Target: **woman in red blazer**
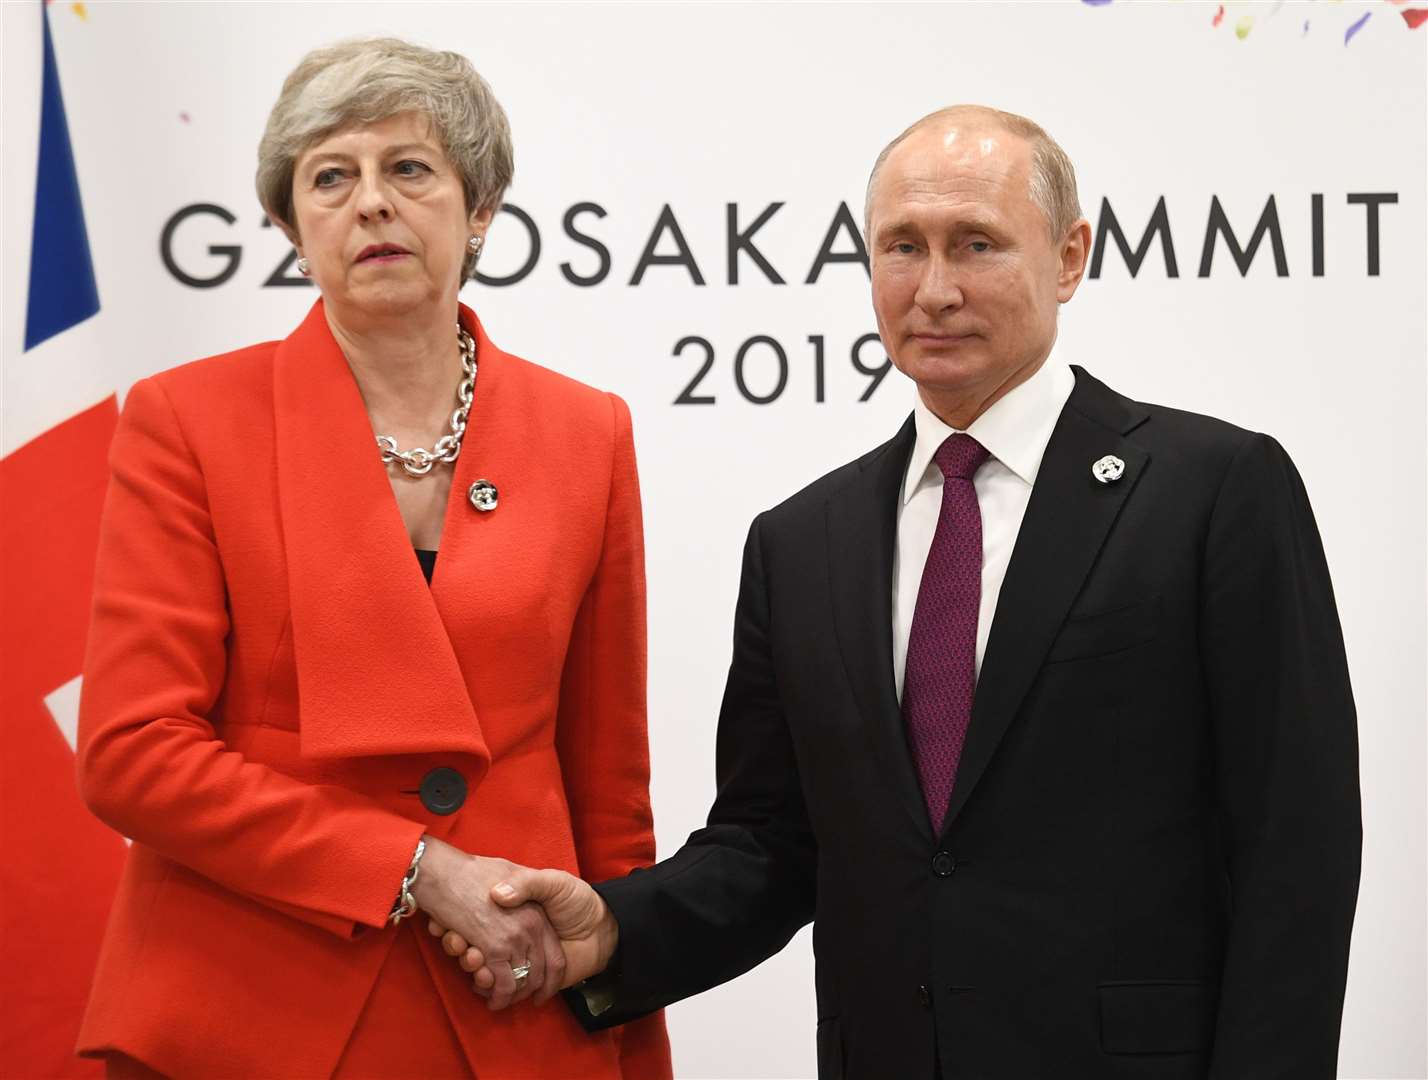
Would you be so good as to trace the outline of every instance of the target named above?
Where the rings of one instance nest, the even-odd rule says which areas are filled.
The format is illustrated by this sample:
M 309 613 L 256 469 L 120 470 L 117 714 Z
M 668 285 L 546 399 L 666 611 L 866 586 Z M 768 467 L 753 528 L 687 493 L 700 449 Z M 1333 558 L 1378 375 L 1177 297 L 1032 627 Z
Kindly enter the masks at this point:
M 486 944 L 498 959 L 492 1004 L 551 997 L 561 983 L 561 950 L 538 907 L 505 914 L 487 896 L 512 861 L 608 879 L 654 859 L 645 722 L 645 628 L 641 517 L 629 413 L 623 402 L 498 350 L 458 298 L 512 171 L 509 136 L 500 107 L 463 57 L 375 39 L 310 53 L 287 80 L 260 149 L 259 193 L 271 218 L 288 233 L 323 296 L 289 338 L 194 363 L 139 382 L 131 389 L 113 446 L 81 707 L 78 781 L 93 812 L 133 841 L 103 947 L 78 1049 L 106 1058 L 110 1076 L 659 1078 L 671 1075 L 662 1017 L 592 1037 L 560 1006 L 489 1011 L 458 966 L 410 916 L 418 909 Z

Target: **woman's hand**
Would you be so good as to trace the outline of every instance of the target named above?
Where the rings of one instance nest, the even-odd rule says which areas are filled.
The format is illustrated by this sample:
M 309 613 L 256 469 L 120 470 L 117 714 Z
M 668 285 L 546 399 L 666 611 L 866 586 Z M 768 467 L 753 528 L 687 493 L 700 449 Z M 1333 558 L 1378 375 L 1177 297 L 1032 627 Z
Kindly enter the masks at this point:
M 491 899 L 492 888 L 521 868 L 503 859 L 475 856 L 428 836 L 416 883 L 410 889 L 415 902 L 437 925 L 454 930 L 481 951 L 488 977 L 478 987 L 495 1010 L 531 997 L 540 1005 L 551 998 L 566 982 L 566 961 L 558 936 L 538 904 L 518 902 L 499 906 Z M 518 983 L 512 973 L 512 967 L 529 962 L 530 974 Z
M 605 969 L 618 943 L 618 924 L 601 898 L 585 881 L 557 870 L 533 870 L 514 866 L 509 874 L 491 888 L 491 898 L 503 908 L 519 910 L 534 901 L 540 904 L 559 938 L 565 961 L 563 980 L 559 988 L 569 987 Z M 492 988 L 498 981 L 500 967 L 477 943 L 433 919 L 428 928 L 433 935 L 441 937 L 444 951 L 458 959 L 462 968 L 472 973 L 475 991 L 492 999 L 492 1008 L 498 1008 Z

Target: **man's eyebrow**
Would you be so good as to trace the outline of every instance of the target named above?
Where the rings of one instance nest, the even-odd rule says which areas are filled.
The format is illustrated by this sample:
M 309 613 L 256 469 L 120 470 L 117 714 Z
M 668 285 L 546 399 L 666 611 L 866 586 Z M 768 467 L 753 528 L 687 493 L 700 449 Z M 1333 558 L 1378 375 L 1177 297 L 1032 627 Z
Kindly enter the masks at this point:
M 918 231 L 911 219 L 899 218 L 878 227 L 874 232 L 874 239 L 881 240 L 895 236 L 912 234 Z
M 1002 230 L 996 218 L 982 215 L 972 215 L 957 224 L 956 229 L 957 233 L 978 232 L 985 232 L 991 234 L 999 234 Z
M 1000 236 L 1004 230 L 995 217 L 981 214 L 974 214 L 956 222 L 951 229 L 954 234 L 961 235 L 977 232 Z M 874 231 L 873 240 L 880 243 L 900 236 L 921 235 L 922 229 L 912 218 L 895 218 L 884 224 L 879 225 Z

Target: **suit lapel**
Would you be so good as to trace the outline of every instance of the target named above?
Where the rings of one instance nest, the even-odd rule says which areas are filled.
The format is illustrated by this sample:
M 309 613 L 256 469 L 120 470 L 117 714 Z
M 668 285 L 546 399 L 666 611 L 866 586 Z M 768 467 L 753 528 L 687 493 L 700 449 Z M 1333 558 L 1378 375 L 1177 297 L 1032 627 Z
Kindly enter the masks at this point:
M 830 578 L 836 633 L 855 698 L 865 718 L 875 754 L 887 774 L 891 790 L 919 829 L 930 838 L 931 832 L 919 784 L 908 747 L 896 694 L 892 657 L 892 579 L 896 537 L 897 505 L 906 465 L 915 441 L 915 424 L 911 415 L 896 437 L 865 458 L 857 475 L 827 501 Z
M 1144 410 L 1116 394 L 1076 367 L 1076 384 L 1047 445 L 998 600 L 974 700 L 972 716 L 944 826 L 944 832 L 966 804 L 1041 667 L 1112 526 L 1149 463 L 1149 455 L 1123 437 L 1147 418 Z M 1092 476 L 1091 464 L 1109 454 L 1124 460 L 1125 472 L 1115 483 L 1101 483 Z
M 532 408 L 542 407 L 518 376 L 518 361 L 495 346 L 469 308 L 461 307 L 462 322 L 476 339 L 479 370 L 471 413 L 460 456 L 456 462 L 430 596 L 453 646 L 473 702 L 479 707 L 483 683 L 509 677 L 508 658 L 484 630 L 511 602 L 511 583 L 492 568 L 502 567 L 517 573 L 532 542 L 531 530 L 542 526 L 520 510 L 520 503 L 531 501 L 532 465 L 542 446 L 532 434 Z M 469 489 L 480 479 L 497 486 L 499 510 L 480 513 L 469 500 Z M 487 714 L 487 737 L 496 744 L 495 718 Z
M 320 299 L 302 324 L 276 351 L 274 381 L 278 494 L 286 549 L 293 638 L 299 688 L 301 749 L 307 757 L 341 757 L 446 751 L 470 753 L 489 761 L 486 745 L 451 643 L 414 556 L 383 466 L 356 382 L 328 326 Z M 477 403 L 481 398 L 484 371 L 478 376 Z

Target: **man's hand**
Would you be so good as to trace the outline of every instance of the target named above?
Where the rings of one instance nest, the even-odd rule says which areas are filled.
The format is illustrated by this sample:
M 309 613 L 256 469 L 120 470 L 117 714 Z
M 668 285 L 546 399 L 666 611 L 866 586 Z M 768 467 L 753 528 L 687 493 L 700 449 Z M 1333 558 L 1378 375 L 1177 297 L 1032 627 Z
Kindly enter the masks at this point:
M 605 969 L 618 943 L 618 924 L 599 895 L 583 880 L 561 871 L 515 868 L 489 890 L 491 898 L 504 909 L 519 909 L 532 902 L 540 904 L 560 940 L 565 959 L 563 980 L 558 988 L 569 987 Z M 459 931 L 433 919 L 429 928 L 433 935 L 442 937 L 443 950 L 458 959 L 463 969 L 472 973 L 477 993 L 491 994 L 492 1008 L 497 1008 L 493 988 L 498 984 L 499 966 L 486 951 Z
M 479 986 L 494 1011 L 532 996 L 538 1005 L 548 1000 L 565 985 L 566 963 L 560 940 L 538 905 L 529 902 L 492 903 L 492 886 L 521 869 L 503 859 L 474 856 L 432 837 L 426 837 L 427 848 L 411 893 L 420 909 L 428 914 L 435 924 L 452 929 L 481 951 L 487 976 Z M 511 967 L 529 962 L 530 974 L 518 984 Z

